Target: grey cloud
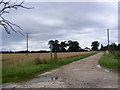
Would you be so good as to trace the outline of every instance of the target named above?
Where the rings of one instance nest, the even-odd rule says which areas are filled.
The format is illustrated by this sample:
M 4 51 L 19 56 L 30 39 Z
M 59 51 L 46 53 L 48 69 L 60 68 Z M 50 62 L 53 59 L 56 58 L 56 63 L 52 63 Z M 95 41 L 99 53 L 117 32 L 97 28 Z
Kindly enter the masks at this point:
M 117 24 L 113 22 L 115 22 L 116 21 L 117 9 L 114 5 L 115 4 L 109 3 L 86 2 L 74 3 L 57 3 L 53 2 L 55 3 L 26 3 L 24 4 L 30 7 L 32 6 L 35 8 L 30 10 L 20 9 L 17 11 L 12 11 L 9 15 L 5 15 L 6 18 L 11 21 L 19 25 L 23 28 L 23 33 L 26 32 L 30 32 L 29 38 L 32 43 L 30 44 L 30 48 L 31 50 L 44 49 L 48 49 L 48 47 L 47 43 L 50 39 L 67 40 L 77 40 L 82 44 L 79 44 L 83 47 L 88 46 L 90 46 L 91 42 L 95 40 L 100 40 L 101 43 L 106 43 L 106 28 L 110 28 L 114 34 L 111 36 L 112 40 L 110 40 L 116 42 L 117 40 L 116 36 L 117 30 Z M 18 34 L 7 35 L 4 30 L 2 37 L 3 41 L 3 49 L 4 49 L 13 45 L 15 45 L 22 48 L 22 47 L 25 48 L 24 42 L 26 41 L 26 37 L 24 37 Z M 23 44 L 24 46 L 24 47 L 22 46 Z

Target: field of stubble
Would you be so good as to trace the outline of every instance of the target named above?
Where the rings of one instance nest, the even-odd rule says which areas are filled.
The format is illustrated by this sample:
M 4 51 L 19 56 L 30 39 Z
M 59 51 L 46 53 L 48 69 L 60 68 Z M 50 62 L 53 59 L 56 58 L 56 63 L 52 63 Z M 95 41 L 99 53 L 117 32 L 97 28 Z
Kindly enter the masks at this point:
M 2 82 L 4 83 L 18 81 L 25 80 L 25 79 L 33 77 L 41 73 L 43 73 L 47 71 L 52 70 L 59 67 L 73 62 L 87 57 L 93 55 L 97 53 L 98 52 L 68 52 L 66 53 L 58 53 L 58 59 L 52 59 L 51 61 L 50 57 L 50 53 L 31 53 L 27 56 L 24 52 L 24 54 L 16 54 L 18 53 L 12 54 L 2 54 L 2 75 L 3 79 Z M 53 55 L 54 57 L 54 54 Z
M 19 53 L 15 53 L 13 54 L 2 54 L 2 62 L 3 64 L 8 63 L 10 64 L 14 62 L 21 61 L 21 60 L 23 61 L 30 60 L 28 61 L 32 60 L 35 60 L 36 58 L 45 59 L 50 59 L 50 53 L 29 53 L 28 56 L 24 53 L 18 54 Z M 93 53 L 91 52 L 63 52 L 65 53 L 60 53 L 56 54 L 58 55 L 58 58 L 63 58 L 61 59 L 65 58 L 69 58 L 82 55 L 90 53 Z M 53 55 L 54 57 L 54 54 Z

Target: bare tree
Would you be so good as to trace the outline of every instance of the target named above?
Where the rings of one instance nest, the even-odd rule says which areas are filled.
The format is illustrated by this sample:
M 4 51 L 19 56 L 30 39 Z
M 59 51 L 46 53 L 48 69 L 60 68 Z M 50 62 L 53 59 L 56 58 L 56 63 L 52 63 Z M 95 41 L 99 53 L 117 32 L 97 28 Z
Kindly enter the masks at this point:
M 14 9 L 17 10 L 19 8 L 32 9 L 25 6 L 23 6 L 24 1 L 20 2 L 21 3 L 15 2 L 10 1 L 12 0 L 5 1 L 7 0 L 1 0 L 0 3 L 0 24 L 9 35 L 11 31 L 18 32 L 21 34 L 23 34 L 21 32 L 22 28 L 19 26 L 13 23 L 6 19 L 5 19 L 3 15 L 6 13 L 8 13 L 6 14 L 10 13 L 10 10 Z M 20 30 L 15 30 L 15 28 L 16 27 Z

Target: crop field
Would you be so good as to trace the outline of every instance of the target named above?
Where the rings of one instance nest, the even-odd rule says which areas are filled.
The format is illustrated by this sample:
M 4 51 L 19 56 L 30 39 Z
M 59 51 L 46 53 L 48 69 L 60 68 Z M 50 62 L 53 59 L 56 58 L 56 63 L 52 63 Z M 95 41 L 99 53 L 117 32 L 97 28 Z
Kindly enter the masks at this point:
M 58 53 L 58 59 L 52 59 L 51 61 L 50 57 L 50 53 L 30 53 L 27 57 L 26 54 L 3 54 L 2 61 L 2 71 L 3 83 L 5 83 L 9 82 L 22 80 L 33 77 L 38 74 L 54 69 L 67 64 L 71 63 L 75 61 L 80 60 L 89 56 L 96 54 L 98 52 L 69 52 L 65 53 Z
M 37 59 L 35 58 L 44 59 L 50 59 L 50 53 L 29 53 L 28 56 L 24 53 L 18 54 L 19 53 L 16 53 L 12 54 L 2 54 L 2 62 L 4 66 L 7 62 L 8 63 L 11 64 L 15 62 L 22 61 L 27 61 L 25 60 L 29 61 Z M 58 58 L 64 59 L 65 58 L 69 58 L 82 55 L 90 53 L 94 53 L 92 51 L 90 52 L 70 52 L 60 53 L 56 54 L 58 55 Z M 54 54 L 53 55 L 54 57 Z

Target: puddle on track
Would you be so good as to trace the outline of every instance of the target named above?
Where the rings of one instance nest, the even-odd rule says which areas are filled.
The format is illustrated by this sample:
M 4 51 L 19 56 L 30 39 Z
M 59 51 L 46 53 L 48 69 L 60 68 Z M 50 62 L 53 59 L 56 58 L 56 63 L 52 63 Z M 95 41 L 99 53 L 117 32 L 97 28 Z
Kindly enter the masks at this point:
M 63 78 L 57 77 L 44 76 L 40 76 L 39 78 L 36 78 L 26 82 L 25 83 L 29 84 L 33 83 L 42 82 L 48 82 L 57 80 L 58 81 L 63 81 Z
M 57 77 L 44 76 L 40 76 L 40 77 L 35 78 L 29 81 L 22 83 L 6 83 L 1 86 L 3 87 L 10 86 L 17 85 L 30 84 L 40 82 L 44 82 L 57 81 L 63 81 L 63 78 Z
M 104 68 L 99 65 L 98 65 L 95 67 L 103 69 L 105 73 L 106 72 L 110 72 L 110 70 Z M 112 69 L 111 68 L 111 70 L 112 70 Z
M 5 87 L 11 85 L 15 85 L 13 84 L 17 85 L 19 83 L 6 83 L 1 85 L 3 86 L 1 87 Z

